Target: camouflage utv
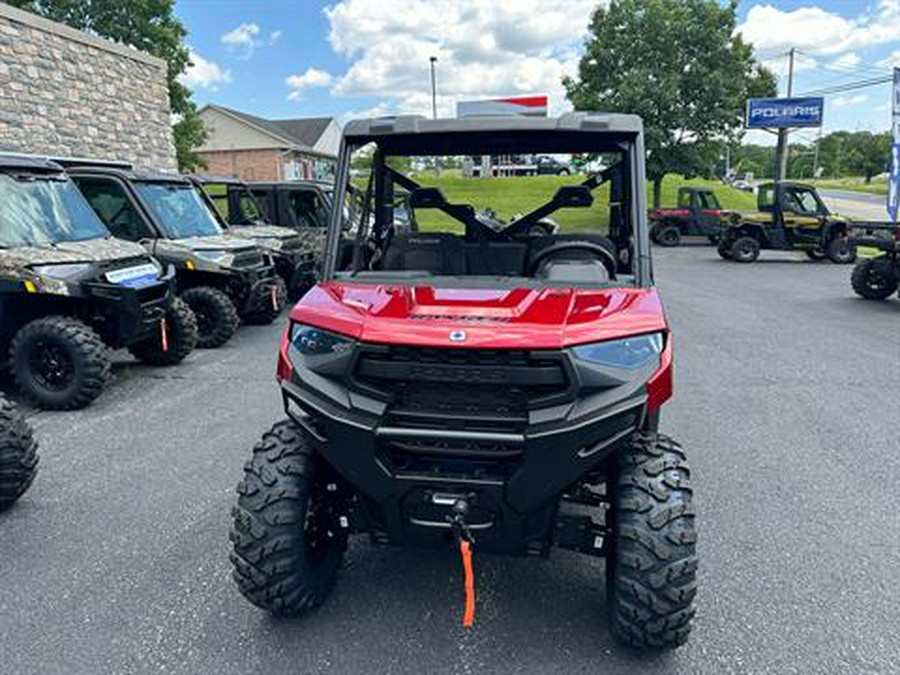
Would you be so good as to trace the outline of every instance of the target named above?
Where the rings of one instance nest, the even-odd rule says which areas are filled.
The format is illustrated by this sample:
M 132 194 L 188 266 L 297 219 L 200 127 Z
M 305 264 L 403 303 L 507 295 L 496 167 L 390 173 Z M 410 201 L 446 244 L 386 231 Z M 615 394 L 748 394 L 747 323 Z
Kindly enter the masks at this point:
M 30 429 L 23 417 L 10 402 L 0 395 L 0 511 L 7 509 L 28 489 L 35 477 L 38 463 L 37 446 Z
M 316 260 L 321 257 L 319 237 L 305 236 L 303 231 L 270 224 L 264 218 L 262 208 L 244 182 L 237 178 L 205 176 L 188 176 L 221 225 L 229 234 L 252 240 L 271 254 L 277 271 L 287 287 L 288 297 L 293 300 L 299 299 L 316 281 Z
M 180 362 L 197 344 L 197 322 L 190 309 L 173 295 L 174 270 L 166 270 L 139 245 L 114 239 L 58 164 L 42 158 L 17 155 L 0 155 L 0 353 L 8 353 L 11 371 L 21 392 L 36 405 L 49 409 L 71 409 L 86 406 L 100 394 L 111 370 L 106 347 L 127 348 L 140 360 L 166 366 Z
M 116 237 L 141 243 L 159 260 L 175 268 L 177 292 L 196 314 L 199 328 L 199 347 L 218 348 L 231 338 L 242 319 L 248 323 L 271 323 L 283 308 L 286 296 L 285 285 L 277 275 L 271 256 L 252 241 L 225 234 L 190 182 L 178 175 L 141 173 L 100 163 L 87 163 L 82 160 L 64 160 L 68 172 L 95 211 Z

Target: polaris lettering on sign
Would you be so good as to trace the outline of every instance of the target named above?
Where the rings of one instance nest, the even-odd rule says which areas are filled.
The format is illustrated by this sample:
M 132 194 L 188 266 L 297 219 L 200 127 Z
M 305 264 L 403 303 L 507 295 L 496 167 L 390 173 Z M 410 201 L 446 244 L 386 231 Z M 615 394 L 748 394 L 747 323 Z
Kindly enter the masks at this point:
M 814 127 L 820 127 L 822 124 L 824 101 L 823 97 L 808 97 L 806 98 L 772 98 L 750 99 L 747 104 L 746 121 L 746 128 Z

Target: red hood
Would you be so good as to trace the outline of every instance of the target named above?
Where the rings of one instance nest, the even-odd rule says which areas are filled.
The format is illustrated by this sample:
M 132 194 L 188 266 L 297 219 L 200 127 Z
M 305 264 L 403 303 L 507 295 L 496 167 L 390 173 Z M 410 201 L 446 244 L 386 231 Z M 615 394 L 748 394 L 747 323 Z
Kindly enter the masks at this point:
M 665 317 L 656 289 L 507 289 L 468 289 L 330 282 L 311 289 L 291 312 L 292 320 L 354 337 L 364 342 L 446 347 L 516 348 L 554 348 L 666 329 Z M 450 341 L 450 332 L 464 330 L 466 341 Z

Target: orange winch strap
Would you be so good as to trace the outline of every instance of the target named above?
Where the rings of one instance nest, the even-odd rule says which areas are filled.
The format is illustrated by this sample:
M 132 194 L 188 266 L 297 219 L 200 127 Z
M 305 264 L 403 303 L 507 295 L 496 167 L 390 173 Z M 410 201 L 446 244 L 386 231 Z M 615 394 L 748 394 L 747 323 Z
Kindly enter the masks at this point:
M 460 550 L 463 564 L 465 580 L 465 610 L 463 620 L 463 626 L 466 628 L 471 628 L 474 622 L 475 606 L 474 574 L 473 572 L 471 544 L 463 539 L 460 543 Z
M 167 321 L 163 317 L 160 322 L 161 342 L 161 349 L 163 353 L 167 353 L 168 351 Z

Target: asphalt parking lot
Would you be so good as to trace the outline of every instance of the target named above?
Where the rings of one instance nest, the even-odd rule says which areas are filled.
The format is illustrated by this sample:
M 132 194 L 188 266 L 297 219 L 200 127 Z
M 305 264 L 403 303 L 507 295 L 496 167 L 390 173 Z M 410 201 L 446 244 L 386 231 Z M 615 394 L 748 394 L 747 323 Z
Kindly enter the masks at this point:
M 87 411 L 31 415 L 42 450 L 41 471 L 33 488 L 12 511 L 0 515 L 0 672 L 5 673 L 479 673 L 900 673 L 900 525 L 896 487 L 900 481 L 900 449 L 897 434 L 900 373 L 900 300 L 870 303 L 852 296 L 848 268 L 768 251 L 753 265 L 725 263 L 707 246 L 655 251 L 657 276 L 676 335 L 676 397 L 664 413 L 663 428 L 689 447 L 694 467 L 702 568 L 697 622 L 689 645 L 671 654 L 649 658 L 620 650 L 605 629 L 603 562 L 564 552 L 545 560 L 476 557 L 479 597 L 477 628 L 467 634 L 459 625 L 462 599 L 458 560 L 448 552 L 377 549 L 364 542 L 353 544 L 333 595 L 317 614 L 299 620 L 275 621 L 246 603 L 230 579 L 228 530 L 235 485 L 252 442 L 281 414 L 272 372 L 281 326 L 244 328 L 223 350 L 197 352 L 179 369 L 154 369 L 120 360 L 113 385 Z

